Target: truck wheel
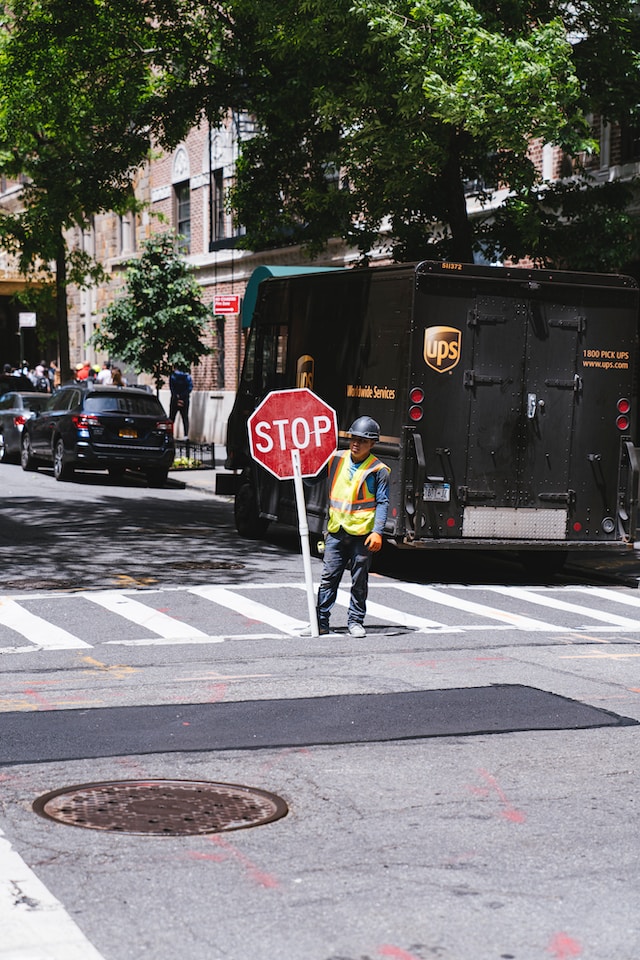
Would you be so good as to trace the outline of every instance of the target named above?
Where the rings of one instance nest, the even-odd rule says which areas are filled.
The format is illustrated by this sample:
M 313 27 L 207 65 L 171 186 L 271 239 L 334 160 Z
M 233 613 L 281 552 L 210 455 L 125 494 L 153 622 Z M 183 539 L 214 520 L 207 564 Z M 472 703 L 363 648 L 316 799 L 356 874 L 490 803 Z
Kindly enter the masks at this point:
M 21 446 L 21 465 L 23 470 L 28 471 L 36 471 L 38 467 L 38 464 L 33 456 L 30 439 L 28 435 L 23 434 Z
M 259 539 L 264 536 L 269 525 L 269 521 L 259 516 L 258 506 L 254 488 L 250 483 L 244 483 L 240 487 L 235 497 L 234 508 L 235 523 L 238 534 L 242 537 L 248 539 Z
M 58 481 L 70 480 L 74 473 L 74 467 L 65 461 L 66 453 L 63 440 L 59 437 L 54 446 L 53 459 L 53 468 L 54 478 Z

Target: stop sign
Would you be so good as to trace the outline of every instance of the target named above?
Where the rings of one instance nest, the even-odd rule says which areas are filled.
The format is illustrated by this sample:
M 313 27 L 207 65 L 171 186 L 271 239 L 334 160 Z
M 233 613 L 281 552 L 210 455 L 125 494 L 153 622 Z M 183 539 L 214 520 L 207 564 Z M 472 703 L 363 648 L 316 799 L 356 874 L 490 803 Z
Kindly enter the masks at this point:
M 292 456 L 294 449 L 299 452 L 302 477 L 316 476 L 337 447 L 337 422 L 335 410 L 307 388 L 275 391 L 269 393 L 248 419 L 249 441 L 253 458 L 279 479 L 292 479 L 294 475 Z

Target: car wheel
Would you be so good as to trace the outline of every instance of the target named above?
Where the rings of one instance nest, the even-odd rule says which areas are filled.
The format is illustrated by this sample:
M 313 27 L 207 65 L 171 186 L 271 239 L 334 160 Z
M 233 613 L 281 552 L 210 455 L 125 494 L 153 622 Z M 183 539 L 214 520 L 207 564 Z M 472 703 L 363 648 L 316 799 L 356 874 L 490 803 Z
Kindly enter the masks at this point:
M 161 469 L 151 469 L 146 471 L 146 476 L 149 487 L 158 488 L 164 487 L 168 478 L 168 470 L 160 468 Z
M 21 445 L 21 465 L 23 470 L 28 471 L 37 471 L 38 465 L 33 455 L 29 435 L 23 433 Z
M 238 534 L 245 539 L 259 539 L 266 533 L 269 523 L 267 519 L 260 517 L 258 507 L 255 490 L 251 483 L 244 483 L 240 487 L 235 497 L 234 508 L 235 523 Z
M 66 453 L 63 440 L 60 437 L 55 443 L 53 459 L 53 468 L 54 478 L 58 481 L 68 480 L 73 476 L 74 470 L 73 466 L 65 461 Z

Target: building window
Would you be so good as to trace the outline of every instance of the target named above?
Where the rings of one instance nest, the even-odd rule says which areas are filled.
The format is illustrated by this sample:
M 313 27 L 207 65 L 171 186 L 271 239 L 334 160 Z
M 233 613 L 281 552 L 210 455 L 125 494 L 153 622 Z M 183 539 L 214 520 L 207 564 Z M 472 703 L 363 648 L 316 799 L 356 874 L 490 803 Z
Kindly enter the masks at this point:
M 175 185 L 176 215 L 176 223 L 180 253 L 185 254 L 190 254 L 191 228 L 191 214 L 190 191 L 189 180 Z
M 640 125 L 625 124 L 621 126 L 621 163 L 628 163 L 640 160 Z
M 120 217 L 120 254 L 126 254 L 136 251 L 137 247 L 136 224 L 136 218 L 132 212 Z
M 223 168 L 213 171 L 214 212 L 214 218 L 213 222 L 214 228 L 214 232 L 213 241 L 222 240 L 226 236 L 225 225 L 225 210 L 224 199 L 223 176 Z

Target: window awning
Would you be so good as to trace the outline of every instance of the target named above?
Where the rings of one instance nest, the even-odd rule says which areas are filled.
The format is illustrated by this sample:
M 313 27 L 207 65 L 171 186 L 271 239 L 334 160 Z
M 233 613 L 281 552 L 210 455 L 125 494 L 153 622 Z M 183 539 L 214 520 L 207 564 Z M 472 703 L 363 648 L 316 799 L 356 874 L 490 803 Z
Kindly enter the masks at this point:
M 263 265 L 256 268 L 252 273 L 247 284 L 243 299 L 241 317 L 242 315 L 242 329 L 250 328 L 257 300 L 258 288 L 261 281 L 270 277 L 278 277 L 319 272 L 328 272 L 338 269 L 344 269 L 340 267 L 273 266 Z

